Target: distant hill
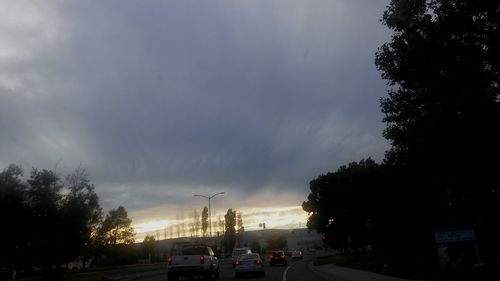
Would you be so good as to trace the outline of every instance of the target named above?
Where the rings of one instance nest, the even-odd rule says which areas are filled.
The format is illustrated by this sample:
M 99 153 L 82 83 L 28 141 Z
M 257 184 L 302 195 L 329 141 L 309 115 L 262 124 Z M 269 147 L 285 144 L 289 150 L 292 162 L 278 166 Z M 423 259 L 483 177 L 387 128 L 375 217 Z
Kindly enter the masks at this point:
M 257 240 L 263 248 L 266 248 L 267 242 L 268 239 L 274 236 L 282 236 L 280 235 L 286 236 L 288 248 L 299 249 L 304 249 L 318 247 L 322 246 L 322 242 L 320 236 L 317 232 L 302 228 L 299 229 L 270 229 L 249 231 L 245 231 L 243 240 L 240 245 L 251 247 L 251 242 Z M 172 252 L 186 244 L 201 244 L 216 245 L 219 250 L 224 246 L 221 243 L 223 236 L 218 237 L 206 238 L 192 238 L 188 237 L 169 239 L 157 240 L 157 251 L 164 256 L 172 254 Z M 136 243 L 137 247 L 143 243 Z

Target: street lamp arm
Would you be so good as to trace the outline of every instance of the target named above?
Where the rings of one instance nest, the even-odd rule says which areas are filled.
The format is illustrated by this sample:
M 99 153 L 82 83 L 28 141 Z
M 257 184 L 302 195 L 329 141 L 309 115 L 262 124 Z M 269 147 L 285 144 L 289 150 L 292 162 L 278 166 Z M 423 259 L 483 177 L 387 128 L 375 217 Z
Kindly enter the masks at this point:
M 225 192 L 220 192 L 216 193 L 211 196 L 207 196 L 196 194 L 192 195 L 195 196 L 202 197 L 208 199 L 209 207 L 208 205 L 209 216 L 210 224 L 209 222 L 210 230 L 210 237 L 212 237 L 212 233 L 211 226 L 212 228 L 211 212 L 211 199 L 216 196 L 219 195 L 225 194 Z
M 224 192 L 221 192 L 214 194 L 211 196 L 209 197 L 212 198 L 218 195 L 222 195 L 226 193 Z
M 193 195 L 194 196 L 202 197 L 208 199 L 210 199 L 218 195 L 221 195 L 226 193 L 224 192 L 221 192 L 214 194 L 210 196 L 201 195 L 197 194 Z

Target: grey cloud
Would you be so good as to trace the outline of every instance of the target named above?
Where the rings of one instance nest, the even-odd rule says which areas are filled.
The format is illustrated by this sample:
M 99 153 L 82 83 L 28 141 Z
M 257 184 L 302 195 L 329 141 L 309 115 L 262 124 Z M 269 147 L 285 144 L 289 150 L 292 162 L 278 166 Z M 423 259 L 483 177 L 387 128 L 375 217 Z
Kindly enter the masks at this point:
M 375 69 L 373 61 L 376 48 L 388 38 L 388 32 L 377 22 L 388 1 L 340 1 L 211 1 L 207 2 L 165 1 L 138 2 L 132 1 L 80 2 L 50 2 L 50 8 L 29 10 L 38 17 L 51 19 L 48 25 L 30 25 L 27 34 L 40 29 L 46 33 L 34 42 L 15 36 L 16 30 L 8 26 L 1 29 L 0 37 L 27 55 L 18 59 L 0 59 L 3 79 L 0 79 L 0 128 L 4 136 L 0 140 L 0 164 L 21 163 L 27 166 L 50 167 L 61 158 L 67 170 L 81 163 L 87 166 L 106 208 L 125 201 L 134 210 L 164 202 L 181 202 L 184 195 L 188 203 L 193 189 L 184 187 L 232 188 L 243 196 L 270 189 L 306 195 L 308 180 L 348 162 L 370 157 L 380 160 L 387 146 L 381 135 L 383 127 L 377 99 L 385 94 L 385 84 Z M 179 197 L 169 194 L 179 189 Z

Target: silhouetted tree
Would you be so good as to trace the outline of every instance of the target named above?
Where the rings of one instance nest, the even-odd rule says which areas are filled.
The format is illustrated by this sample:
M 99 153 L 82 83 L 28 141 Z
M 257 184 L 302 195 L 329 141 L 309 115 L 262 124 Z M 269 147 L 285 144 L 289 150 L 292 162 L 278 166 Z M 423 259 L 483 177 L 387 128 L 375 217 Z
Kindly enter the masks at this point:
M 192 218 L 193 220 L 191 224 L 192 232 L 192 233 L 194 237 L 198 237 L 199 234 L 201 221 L 200 220 L 200 216 L 199 212 L 195 209 L 193 212 L 193 216 Z
M 205 206 L 202 211 L 201 218 L 201 226 L 203 237 L 206 237 L 207 235 L 207 231 L 209 226 L 208 217 L 208 208 Z
M 44 274 L 45 279 L 54 280 L 61 279 L 60 270 L 61 265 L 74 259 L 79 256 L 87 257 L 90 250 L 92 232 L 96 230 L 101 218 L 101 209 L 98 202 L 98 198 L 89 180 L 84 168 L 79 167 L 71 174 L 67 176 L 66 182 L 62 182 L 59 177 L 54 171 L 33 169 L 30 177 L 27 181 L 26 198 L 26 206 L 30 213 L 30 217 L 25 221 L 29 226 L 29 235 L 26 248 L 32 260 L 33 264 L 41 267 Z
M 377 215 L 376 207 L 380 204 L 384 204 L 386 200 L 380 196 L 381 189 L 374 189 L 379 186 L 380 166 L 369 158 L 358 163 L 353 162 L 346 166 L 342 166 L 335 172 L 320 176 L 310 182 L 311 192 L 308 197 L 308 201 L 302 203 L 302 207 L 309 215 L 307 225 L 309 229 L 313 229 L 325 234 L 325 242 L 333 247 L 346 249 L 350 246 L 354 248 L 367 246 L 370 242 L 370 230 L 367 223 L 374 219 Z
M 31 212 L 32 218 L 29 222 L 30 226 L 30 237 L 29 239 L 31 256 L 35 265 L 41 267 L 44 274 L 44 279 L 52 279 L 57 280 L 61 278 L 60 273 L 60 265 L 65 262 L 65 258 L 64 248 L 66 243 L 61 243 L 64 239 L 65 230 L 62 220 L 62 205 L 63 197 L 62 193 L 63 185 L 59 177 L 55 172 L 47 170 L 38 170 L 34 168 L 28 180 L 27 199 L 27 204 Z
M 132 220 L 129 218 L 125 209 L 123 206 L 120 206 L 116 209 L 110 210 L 107 215 L 98 231 L 101 240 L 104 245 L 131 244 L 135 242 L 134 238 L 135 234 L 133 227 L 131 225 Z
M 180 238 L 182 233 L 181 226 L 181 218 L 179 214 L 176 214 L 176 222 L 175 226 L 177 235 L 177 238 Z
M 236 211 L 235 211 L 231 208 L 229 209 L 228 209 L 224 218 L 225 218 L 225 225 L 226 245 L 226 249 L 227 253 L 228 253 L 232 252 L 233 248 L 234 248 L 236 240 Z
M 237 239 L 238 247 L 241 247 L 241 244 L 244 240 L 244 228 L 242 216 L 241 212 L 237 212 Z
M 32 215 L 26 204 L 26 183 L 22 180 L 23 172 L 21 167 L 11 164 L 0 173 L 0 220 L 3 225 L 7 226 L 0 231 L 0 266 L 11 270 L 15 268 L 17 270 L 29 267 L 31 262 L 28 252 L 28 242 L 31 234 L 30 231 Z
M 99 265 L 118 265 L 129 264 L 137 262 L 139 251 L 133 247 L 135 240 L 135 233 L 133 227 L 131 227 L 132 220 L 128 216 L 127 212 L 123 206 L 120 206 L 116 209 L 110 210 L 97 231 L 96 240 L 99 246 L 99 251 L 98 258 L 96 262 Z
M 392 146 L 386 156 L 386 164 L 398 172 L 397 184 L 404 192 L 398 192 L 397 200 L 402 202 L 395 211 L 414 224 L 405 226 L 409 233 L 417 234 L 425 245 L 432 243 L 432 233 L 435 227 L 475 228 L 489 256 L 498 255 L 500 244 L 496 238 L 500 233 L 497 223 L 500 219 L 500 193 L 498 173 L 500 169 L 500 162 L 492 160 L 500 157 L 500 136 L 497 132 L 500 125 L 500 51 L 500 13 L 498 1 L 392 0 L 383 16 L 382 22 L 394 31 L 391 41 L 382 45 L 376 55 L 376 65 L 390 85 L 387 97 L 381 100 L 382 111 L 385 115 L 384 121 L 387 125 L 383 135 L 391 141 Z M 413 245 L 419 245 L 418 240 L 413 240 Z
M 182 233 L 182 237 L 186 237 L 187 236 L 186 233 L 186 225 L 184 217 L 184 213 L 182 211 L 180 214 L 180 228 Z
M 82 167 L 78 167 L 70 174 L 66 178 L 66 185 L 69 192 L 64 199 L 64 206 L 62 214 L 62 218 L 64 227 L 63 240 L 64 244 L 64 248 L 68 255 L 66 259 L 70 260 L 81 254 L 83 258 L 83 265 L 86 266 L 86 261 L 89 256 L 94 253 L 94 244 L 92 240 L 93 236 L 97 231 L 102 219 L 102 210 L 99 204 L 94 185 L 90 183 L 89 176 L 86 170 Z
M 144 239 L 141 245 L 141 250 L 143 254 L 143 256 L 148 258 L 149 263 L 150 263 L 155 259 L 156 249 L 156 240 L 154 236 L 155 235 L 147 235 Z
M 218 230 L 220 234 L 220 235 L 224 235 L 225 231 L 225 222 L 221 217 L 220 215 L 218 218 Z

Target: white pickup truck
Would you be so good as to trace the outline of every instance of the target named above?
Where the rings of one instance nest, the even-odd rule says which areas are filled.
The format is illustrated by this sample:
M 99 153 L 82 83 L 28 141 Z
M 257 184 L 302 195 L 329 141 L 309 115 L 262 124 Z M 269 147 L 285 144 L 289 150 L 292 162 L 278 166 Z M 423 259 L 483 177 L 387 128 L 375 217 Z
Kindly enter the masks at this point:
M 220 270 L 219 265 L 219 261 L 210 247 L 204 246 L 185 246 L 181 251 L 181 255 L 168 256 L 168 281 L 177 281 L 180 276 L 188 277 L 189 278 L 197 276 L 201 277 L 206 280 L 211 280 L 213 277 L 218 279 Z

